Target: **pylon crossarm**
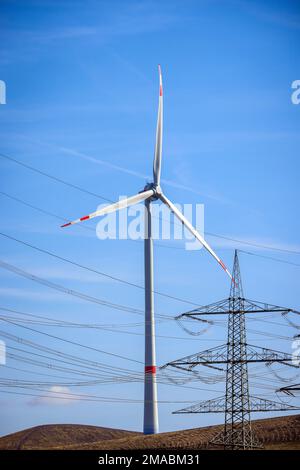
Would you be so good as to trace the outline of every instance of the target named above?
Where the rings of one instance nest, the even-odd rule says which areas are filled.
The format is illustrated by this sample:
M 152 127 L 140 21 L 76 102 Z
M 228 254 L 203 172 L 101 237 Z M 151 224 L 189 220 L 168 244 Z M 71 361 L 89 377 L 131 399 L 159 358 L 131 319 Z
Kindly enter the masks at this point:
M 177 320 L 184 319 L 185 317 L 196 316 L 195 319 L 199 320 L 198 315 L 215 314 L 222 313 L 226 313 L 228 309 L 228 298 L 227 298 L 205 306 L 199 307 L 190 311 L 185 312 L 174 318 Z
M 269 400 L 259 397 L 252 396 L 250 399 L 251 399 L 250 404 L 250 411 L 252 412 L 256 412 L 265 411 L 263 412 L 272 411 L 280 411 L 299 410 L 300 408 L 299 406 L 295 406 L 287 404 L 286 403 Z
M 227 315 L 231 313 L 230 305 L 230 301 L 234 300 L 243 302 L 243 313 L 280 313 L 284 315 L 291 313 L 300 314 L 300 312 L 287 307 L 283 307 L 261 302 L 257 301 L 253 301 L 242 297 L 230 297 L 221 301 L 205 306 L 199 307 L 190 311 L 183 313 L 175 318 L 177 320 L 187 318 L 192 318 L 196 320 L 200 321 L 200 317 L 206 315 Z
M 300 384 L 294 384 L 292 385 L 283 387 L 277 390 L 277 392 L 282 392 L 288 394 L 286 395 L 294 396 L 294 392 L 300 391 Z
M 251 396 L 249 404 L 249 409 L 243 406 L 231 408 L 229 412 L 236 414 L 240 413 L 281 411 L 286 411 L 299 410 L 300 407 L 294 406 L 287 404 L 279 402 L 269 400 L 259 397 Z M 223 413 L 227 411 L 226 406 L 226 401 L 224 397 L 218 397 L 218 398 L 201 402 L 197 404 L 178 410 L 174 411 L 173 414 L 192 413 Z
M 275 313 L 279 313 L 286 314 L 291 312 L 296 313 L 300 313 L 288 307 L 284 307 L 266 303 L 257 301 L 255 301 L 248 299 L 244 299 L 245 313 L 262 313 L 266 312 Z
M 172 412 L 172 414 L 193 413 L 224 413 L 225 409 L 225 398 L 223 397 L 219 397 L 214 399 L 204 401 L 194 405 L 178 410 Z
M 176 363 L 170 363 L 165 365 L 160 368 L 164 369 L 168 367 L 172 367 L 186 372 L 191 372 L 197 375 L 197 373 L 193 370 L 194 368 L 195 367 L 199 365 L 199 362 L 194 362 L 196 363 L 190 362 L 180 362 Z M 224 369 L 210 364 L 204 363 L 200 364 L 209 368 L 223 372 L 224 372 Z
M 300 356 L 296 356 L 292 354 L 288 353 L 261 347 L 252 345 L 247 345 L 247 362 L 264 362 L 268 364 L 275 363 L 273 362 L 282 363 L 290 367 L 299 368 L 300 366 Z
M 185 370 L 189 370 L 194 367 L 198 365 L 209 365 L 211 366 L 216 363 L 222 363 L 226 362 L 227 353 L 226 352 L 227 345 L 222 345 L 192 355 L 186 356 L 177 360 L 167 363 L 161 367 L 162 369 L 168 367 L 181 367 L 185 369 Z M 219 361 L 214 360 L 217 357 Z
M 257 346 L 251 345 L 247 345 L 247 354 L 246 359 L 238 357 L 229 361 L 228 362 L 227 349 L 227 344 L 219 346 L 195 354 L 184 357 L 166 364 L 161 367 L 162 369 L 168 367 L 176 367 L 188 371 L 199 365 L 210 367 L 214 367 L 218 364 L 229 364 L 227 363 L 238 364 L 246 362 L 251 363 L 255 363 L 264 362 L 269 364 L 272 363 L 282 363 L 289 366 L 299 368 L 298 362 L 300 365 L 300 357 L 287 353 Z

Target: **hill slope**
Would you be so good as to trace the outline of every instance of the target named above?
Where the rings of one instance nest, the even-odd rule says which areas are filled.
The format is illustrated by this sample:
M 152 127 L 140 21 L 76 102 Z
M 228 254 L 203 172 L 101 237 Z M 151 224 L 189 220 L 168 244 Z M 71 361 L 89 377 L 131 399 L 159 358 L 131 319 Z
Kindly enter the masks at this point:
M 130 449 L 197 449 L 206 448 L 211 437 L 221 430 L 223 426 L 213 426 L 173 432 L 163 433 L 151 436 L 144 436 L 143 434 L 121 430 L 80 425 L 46 425 L 29 429 L 0 438 L 0 449 L 93 449 L 97 450 Z M 263 442 L 266 449 L 300 449 L 300 414 L 291 416 L 252 421 L 253 429 L 258 439 Z
M 59 446 L 63 447 L 71 444 L 77 447 L 83 444 L 88 443 L 93 444 L 94 441 L 103 443 L 109 440 L 116 440 L 120 438 L 129 438 L 136 435 L 137 433 L 115 429 L 84 425 L 65 424 L 59 424 L 55 425 L 46 425 L 34 427 L 12 434 L 0 438 L 0 449 L 39 449 L 54 448 Z

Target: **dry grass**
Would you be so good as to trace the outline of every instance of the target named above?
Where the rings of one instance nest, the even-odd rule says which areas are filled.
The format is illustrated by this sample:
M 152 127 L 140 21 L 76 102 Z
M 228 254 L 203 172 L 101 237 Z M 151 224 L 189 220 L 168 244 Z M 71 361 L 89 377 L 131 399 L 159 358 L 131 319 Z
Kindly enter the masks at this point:
M 124 437 L 128 438 L 137 434 L 133 432 L 114 429 L 83 425 L 68 425 L 59 424 L 55 425 L 47 425 L 39 426 L 22 431 L 0 438 L 0 449 L 41 449 L 63 447 L 70 445 L 71 443 L 76 447 L 88 442 L 92 444 L 95 441 L 105 442 L 109 440 L 115 440 Z
M 207 448 L 210 438 L 221 430 L 223 426 L 214 426 L 166 433 L 150 436 L 145 436 L 139 433 L 113 429 L 81 425 L 46 425 L 29 429 L 0 438 L 0 449 L 92 449 L 96 450 L 155 449 L 200 449 Z M 258 439 L 264 443 L 265 449 L 292 450 L 300 450 L 300 415 L 289 416 L 253 421 L 253 429 Z

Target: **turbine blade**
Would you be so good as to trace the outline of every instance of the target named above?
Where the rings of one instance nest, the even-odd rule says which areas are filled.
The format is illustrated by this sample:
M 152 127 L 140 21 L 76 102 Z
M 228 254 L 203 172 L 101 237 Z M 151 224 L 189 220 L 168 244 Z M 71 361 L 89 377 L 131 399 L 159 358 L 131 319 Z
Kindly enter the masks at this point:
M 226 273 L 227 273 L 231 280 L 234 280 L 230 272 L 227 268 L 223 262 L 216 254 L 210 246 L 186 218 L 176 207 L 164 194 L 160 194 L 160 198 L 169 208 L 182 223 L 194 236 L 204 247 L 214 258 L 220 265 Z
M 90 214 L 75 220 L 67 223 L 61 226 L 63 228 L 86 220 L 105 215 L 112 212 L 120 210 L 135 204 L 143 201 L 149 198 L 154 194 L 154 190 L 147 190 L 126 199 L 121 200 L 117 202 L 107 206 Z
M 159 64 L 159 96 L 158 115 L 157 119 L 156 138 L 155 151 L 153 167 L 153 175 L 155 185 L 160 185 L 161 164 L 162 152 L 162 143 L 163 121 L 163 92 L 162 79 L 161 68 Z

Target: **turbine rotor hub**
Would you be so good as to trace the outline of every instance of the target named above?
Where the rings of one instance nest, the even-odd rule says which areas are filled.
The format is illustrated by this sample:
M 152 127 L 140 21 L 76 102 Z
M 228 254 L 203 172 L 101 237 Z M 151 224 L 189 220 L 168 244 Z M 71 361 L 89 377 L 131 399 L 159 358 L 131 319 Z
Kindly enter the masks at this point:
M 160 185 L 153 183 L 147 183 L 144 188 L 144 191 L 151 190 L 155 191 L 154 192 L 153 197 L 152 195 L 151 200 L 155 200 L 159 199 L 159 198 L 162 193 L 162 191 Z

